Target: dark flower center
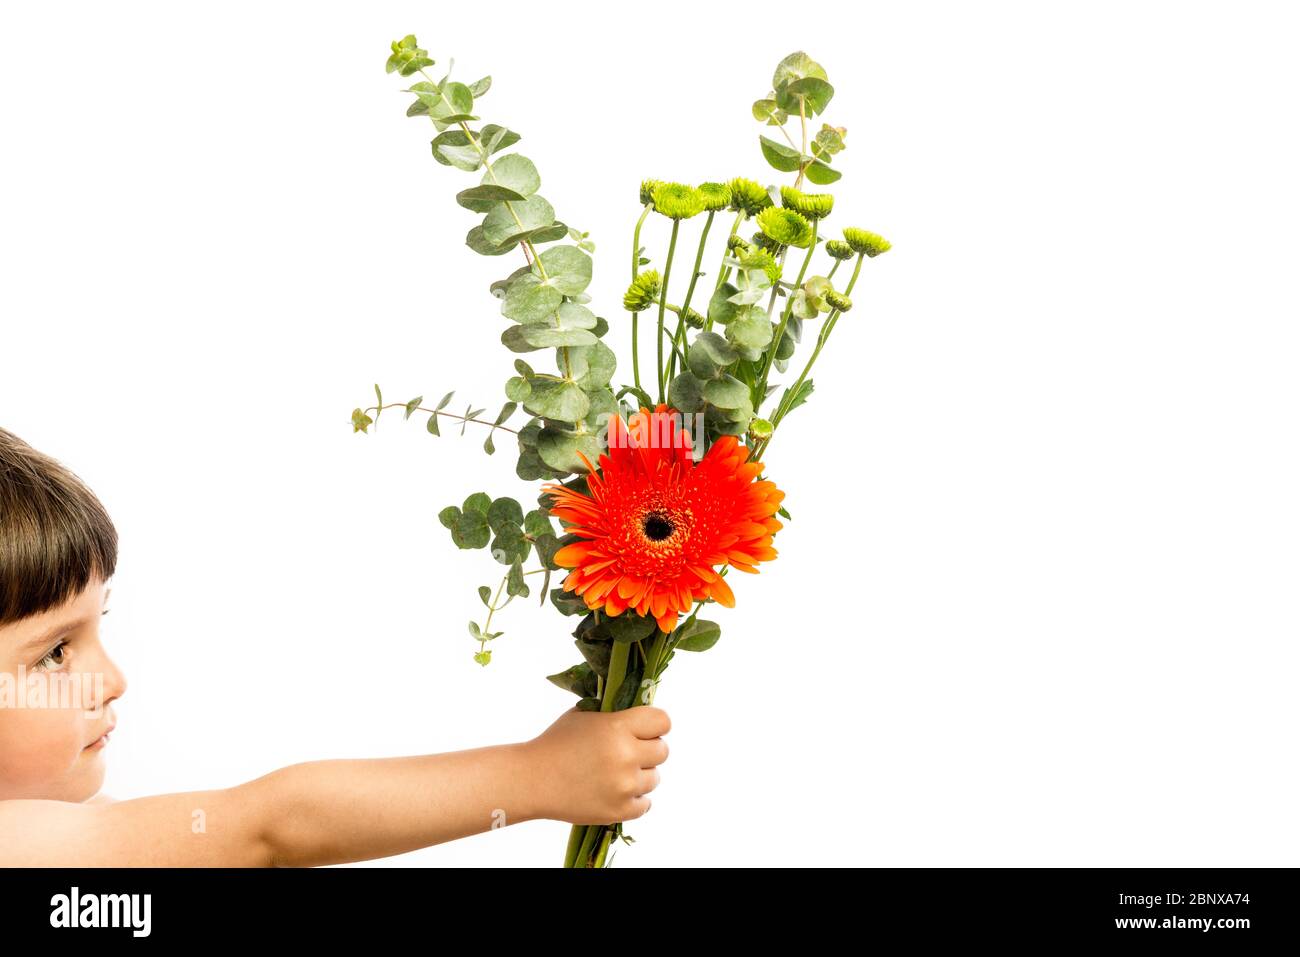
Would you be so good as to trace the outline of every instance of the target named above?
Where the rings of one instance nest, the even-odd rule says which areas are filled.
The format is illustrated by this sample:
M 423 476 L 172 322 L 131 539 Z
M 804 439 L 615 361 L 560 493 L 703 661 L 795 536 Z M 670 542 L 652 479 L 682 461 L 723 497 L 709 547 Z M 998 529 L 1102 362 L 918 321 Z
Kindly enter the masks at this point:
M 644 519 L 643 530 L 648 539 L 655 541 L 661 541 L 669 537 L 674 532 L 674 527 L 665 515 L 653 513 Z

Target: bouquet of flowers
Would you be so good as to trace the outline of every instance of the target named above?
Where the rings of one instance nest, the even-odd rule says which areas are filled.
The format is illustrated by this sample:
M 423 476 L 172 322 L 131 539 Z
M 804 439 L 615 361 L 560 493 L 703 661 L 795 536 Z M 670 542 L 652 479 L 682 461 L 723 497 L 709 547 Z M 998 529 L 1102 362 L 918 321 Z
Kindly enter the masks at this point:
M 387 407 L 427 413 L 426 430 L 438 436 L 442 418 L 487 428 L 483 449 L 491 455 L 498 430 L 515 435 L 518 479 L 541 483 L 536 507 L 527 510 L 513 497 L 476 492 L 437 516 L 459 549 L 487 549 L 502 569 L 499 585 L 478 588 L 486 617 L 468 623 L 479 665 L 489 665 L 502 609 L 533 591 L 529 576 L 542 575 L 538 600 L 577 620 L 572 636 L 583 661 L 548 679 L 577 697 L 580 709 L 611 711 L 652 702 L 663 673 L 678 651 L 702 652 L 721 636 L 718 623 L 699 617 L 704 605 L 735 605 L 729 570 L 751 573 L 778 555 L 772 541 L 787 518 L 782 491 L 764 475 L 763 459 L 777 430 L 813 393 L 812 369 L 850 302 L 864 262 L 891 248 L 881 235 L 846 227 L 838 239 L 825 236 L 834 196 L 810 190 L 841 178 L 831 162 L 845 148 L 846 128 L 809 124 L 826 111 L 834 92 L 823 67 L 800 51 L 777 64 L 769 93 L 752 104 L 753 118 L 785 140 L 759 135 L 760 152 L 769 166 L 793 180 L 777 187 L 742 177 L 696 185 L 642 180 L 623 312 L 612 322 L 594 311 L 586 291 L 592 276 L 594 241 L 557 218 L 533 162 L 513 148 L 521 135 L 495 122 L 472 127 L 492 78 L 463 83 L 427 72 L 435 63 L 410 35 L 392 43 L 386 71 L 411 79 L 408 115 L 433 123 L 432 158 L 479 179 L 455 195 L 457 203 L 480 219 L 465 236 L 470 249 L 483 256 L 521 255 L 525 262 L 490 287 L 506 324 L 499 341 L 516 357 L 501 410 L 490 420 L 471 404 L 462 414 L 446 411 L 454 392 L 429 409 L 420 397 L 387 406 L 376 383 L 376 405 L 352 412 L 353 431 L 367 432 Z M 608 867 L 613 840 L 632 841 L 618 823 L 572 827 L 564 866 Z M 616 337 L 630 339 L 631 381 L 615 384 L 616 353 L 605 341 L 613 326 Z M 643 226 L 662 224 L 668 237 L 660 265 L 642 244 Z M 641 333 L 653 335 L 653 370 L 642 375 Z M 797 365 L 805 323 L 818 323 L 815 340 Z M 689 273 L 677 246 L 698 236 Z M 711 230 L 715 236 L 713 276 L 703 270 Z M 555 371 L 540 371 L 531 363 L 553 351 Z M 726 237 L 711 229 L 718 215 L 731 219 Z M 529 418 L 517 429 L 506 424 L 521 406 Z M 824 272 L 813 265 L 819 251 L 829 263 Z M 797 121 L 798 141 L 787 130 Z

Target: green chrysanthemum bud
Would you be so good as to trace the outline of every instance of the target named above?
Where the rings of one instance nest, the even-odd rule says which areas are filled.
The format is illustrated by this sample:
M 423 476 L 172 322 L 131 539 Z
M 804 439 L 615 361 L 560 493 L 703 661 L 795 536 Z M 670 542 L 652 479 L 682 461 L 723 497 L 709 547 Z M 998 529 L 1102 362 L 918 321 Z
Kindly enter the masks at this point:
M 623 299 L 625 309 L 631 312 L 641 312 L 657 301 L 660 292 L 661 282 L 659 273 L 655 270 L 649 270 L 639 274 L 629 287 Z
M 762 210 L 772 205 L 772 200 L 765 187 L 752 180 L 741 178 L 735 178 L 728 184 L 731 191 L 730 209 L 737 211 L 743 211 L 747 217 L 755 216 Z
M 654 191 L 658 186 L 663 185 L 663 181 L 652 179 L 646 179 L 641 182 L 639 195 L 641 204 L 644 206 L 653 202 L 653 195 Z
M 710 212 L 715 212 L 727 209 L 731 202 L 731 192 L 730 187 L 723 183 L 707 182 L 702 184 L 697 188 L 704 198 L 704 210 Z
M 728 251 L 737 252 L 747 250 L 751 244 L 742 237 L 736 234 L 732 234 L 728 239 L 727 244 Z
M 825 251 L 834 259 L 842 261 L 851 258 L 854 254 L 853 249 L 845 242 L 838 240 L 828 240 L 825 245 Z
M 888 241 L 879 235 L 868 231 L 854 228 L 844 228 L 844 239 L 854 252 L 865 255 L 872 258 L 889 250 L 892 246 Z
M 705 201 L 703 194 L 696 188 L 678 183 L 662 183 L 653 190 L 653 201 L 655 210 L 670 219 L 681 220 L 690 218 L 705 210 Z
M 825 292 L 823 296 L 824 300 L 830 307 L 839 311 L 842 313 L 850 311 L 852 304 L 851 299 L 842 293 L 832 289 Z
M 782 246 L 759 231 L 752 236 L 752 245 L 760 249 L 768 250 L 774 254 L 781 252 Z
M 685 313 L 684 320 L 687 326 L 697 329 L 701 329 L 705 324 L 705 317 L 694 309 L 688 308 Z M 680 309 L 677 314 L 681 315 Z
M 812 226 L 805 217 L 791 209 L 780 207 L 769 207 L 757 215 L 757 224 L 764 235 L 779 245 L 805 248 L 811 243 L 813 236 Z
M 787 186 L 781 186 L 780 193 L 783 207 L 792 209 L 809 219 L 822 219 L 829 215 L 832 209 L 834 197 L 830 194 L 812 194 Z
M 776 260 L 769 250 L 761 248 L 755 248 L 740 255 L 739 259 L 742 268 L 748 269 L 753 268 L 762 268 L 767 274 L 771 282 L 775 283 L 780 279 L 782 272 L 782 266 Z
M 774 430 L 774 426 L 769 420 L 761 418 L 756 418 L 751 421 L 749 428 L 750 434 L 759 439 L 769 438 L 772 434 Z

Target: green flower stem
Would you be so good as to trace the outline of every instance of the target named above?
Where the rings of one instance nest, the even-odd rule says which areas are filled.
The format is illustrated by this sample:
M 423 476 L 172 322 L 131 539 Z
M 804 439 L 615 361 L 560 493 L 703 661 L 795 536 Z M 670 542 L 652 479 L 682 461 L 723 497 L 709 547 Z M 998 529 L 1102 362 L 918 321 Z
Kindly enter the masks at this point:
M 585 837 L 586 825 L 573 825 L 571 829 L 568 845 L 566 849 L 565 861 L 564 868 L 571 868 L 575 866 L 579 850 Z
M 612 712 L 619 692 L 626 676 L 632 643 L 615 641 L 612 647 L 607 680 L 604 684 L 600 712 Z M 569 846 L 566 856 L 566 867 L 586 867 L 596 842 L 601 839 L 601 832 L 613 825 L 575 825 L 571 829 Z
M 647 203 L 634 229 L 632 259 L 632 281 L 635 282 L 639 273 L 640 234 L 643 223 L 653 208 L 653 203 Z M 639 390 L 642 388 L 639 373 L 638 340 L 638 312 L 633 312 L 631 319 L 632 353 L 632 360 L 634 383 Z
M 665 330 L 665 306 L 668 295 L 670 273 L 680 224 L 680 220 L 674 218 L 668 252 L 665 262 L 658 316 L 657 357 L 658 371 L 658 401 L 662 403 L 665 399 L 665 368 L 663 350 L 663 338 Z
M 595 862 L 594 866 L 598 868 L 603 868 L 606 864 L 606 855 L 614 834 L 613 828 L 606 827 L 596 852 Z
M 618 691 L 626 676 L 629 658 L 631 643 L 626 641 L 613 643 L 606 687 L 600 710 L 605 713 L 615 710 L 614 706 Z
M 665 328 L 664 335 L 669 336 L 676 358 L 680 359 L 684 368 L 685 364 L 685 356 L 681 354 L 675 338 Z M 668 311 L 678 315 L 682 314 L 680 308 L 668 303 L 665 307 Z
M 574 825 L 571 830 L 565 861 L 565 867 L 605 867 L 606 853 L 619 824 L 604 825 Z M 695 606 L 690 616 L 679 623 L 671 634 L 657 630 L 648 650 L 644 648 L 644 641 L 634 643 L 646 662 L 644 675 L 652 680 L 649 690 L 649 700 L 643 704 L 652 704 L 659 680 L 667 666 L 669 654 L 673 651 L 685 628 L 695 620 L 705 601 L 699 601 Z M 609 710 L 605 706 L 606 698 L 611 704 L 618 689 L 611 691 L 615 684 L 616 658 L 622 657 L 622 666 L 616 683 L 621 684 L 631 652 L 631 643 L 616 642 L 612 650 L 609 672 L 611 679 L 606 685 L 602 698 L 602 711 Z
M 766 357 L 761 374 L 756 382 L 756 389 L 753 400 L 753 408 L 757 411 L 766 395 L 767 383 L 770 372 L 793 310 L 795 296 L 791 293 L 788 301 Z M 813 219 L 813 235 L 806 255 L 794 285 L 795 290 L 801 285 L 813 254 L 816 248 L 819 220 Z
M 488 160 L 488 154 L 481 144 L 477 136 L 462 119 L 458 124 L 468 140 L 478 153 L 488 174 L 496 185 L 501 185 L 497 179 L 491 164 Z M 537 252 L 529 239 L 522 239 L 521 244 L 525 251 L 526 258 L 530 257 L 530 265 L 538 269 L 543 281 L 549 278 Z M 564 369 L 565 379 L 571 379 L 571 367 L 568 347 L 560 347 Z M 422 68 L 419 73 L 438 90 L 440 97 L 449 108 L 453 108 L 438 84 Z M 503 202 L 521 230 L 525 227 L 509 201 Z M 559 323 L 556 317 L 552 316 L 553 323 L 557 328 Z M 431 122 L 435 119 L 430 115 Z
M 685 299 L 678 314 L 678 323 L 673 338 L 680 350 L 684 368 L 688 352 L 688 347 L 684 336 L 685 318 L 700 274 L 700 268 L 707 238 L 715 213 L 709 210 L 701 235 L 694 264 L 692 276 L 689 283 Z M 675 376 L 678 355 L 676 349 L 670 358 L 669 382 Z
M 739 210 L 731 228 L 728 238 L 728 242 L 724 247 L 722 256 L 723 264 L 730 253 L 730 239 L 735 236 L 745 215 L 744 210 Z M 731 267 L 720 264 L 714 292 L 728 279 L 731 272 Z M 705 330 L 711 330 L 713 322 L 707 321 Z
M 799 377 L 783 397 L 772 420 L 773 432 L 788 412 L 788 403 L 798 392 L 807 378 L 814 364 L 835 326 L 841 313 L 834 309 L 829 315 L 820 333 L 814 350 Z M 850 295 L 858 278 L 865 254 L 859 254 L 852 274 L 845 290 L 845 296 Z M 757 459 L 765 453 L 772 437 L 770 435 L 758 443 L 750 459 Z

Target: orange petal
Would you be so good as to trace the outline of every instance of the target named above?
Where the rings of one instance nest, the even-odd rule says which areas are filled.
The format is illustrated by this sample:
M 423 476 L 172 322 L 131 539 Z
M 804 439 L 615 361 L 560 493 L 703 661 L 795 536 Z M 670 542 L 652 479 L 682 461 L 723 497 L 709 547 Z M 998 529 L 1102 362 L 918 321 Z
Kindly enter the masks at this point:
M 734 594 L 723 576 L 719 576 L 715 582 L 709 584 L 708 588 L 710 597 L 726 607 L 734 607 L 735 603 L 735 599 Z

